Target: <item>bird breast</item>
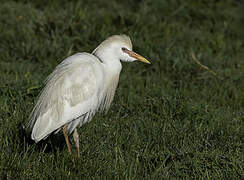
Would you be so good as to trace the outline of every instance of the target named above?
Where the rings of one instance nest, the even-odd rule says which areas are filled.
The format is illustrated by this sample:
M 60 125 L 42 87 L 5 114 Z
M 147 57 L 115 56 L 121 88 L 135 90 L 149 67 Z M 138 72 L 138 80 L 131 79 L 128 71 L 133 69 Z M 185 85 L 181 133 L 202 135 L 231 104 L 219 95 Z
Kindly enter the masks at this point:
M 109 67 L 105 67 L 104 76 L 104 97 L 101 104 L 101 109 L 107 111 L 109 108 L 111 104 L 114 97 L 115 92 L 118 84 L 120 72 L 122 67 L 120 62 L 119 62 L 120 64 L 115 66 L 111 67 L 111 64 Z

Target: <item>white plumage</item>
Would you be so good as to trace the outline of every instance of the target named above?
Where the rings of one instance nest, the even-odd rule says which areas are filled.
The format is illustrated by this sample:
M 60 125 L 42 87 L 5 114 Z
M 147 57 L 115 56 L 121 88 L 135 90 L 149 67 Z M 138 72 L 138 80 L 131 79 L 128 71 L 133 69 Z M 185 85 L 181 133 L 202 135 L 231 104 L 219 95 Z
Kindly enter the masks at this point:
M 99 45 L 91 54 L 83 52 L 84 53 L 78 53 L 67 58 L 57 66 L 47 79 L 45 87 L 41 93 L 39 98 L 30 116 L 30 120 L 27 126 L 32 129 L 31 138 L 36 142 L 37 142 L 45 138 L 52 133 L 58 131 L 63 128 L 65 137 L 66 136 L 74 131 L 74 138 L 78 152 L 78 158 L 79 156 L 79 142 L 76 128 L 91 120 L 95 113 L 99 110 L 107 110 L 112 102 L 119 78 L 119 76 L 122 66 L 120 61 L 129 61 L 127 62 L 138 60 L 149 63 L 146 59 L 132 51 L 132 45 L 129 37 L 124 35 L 115 35 L 110 37 Z M 66 142 L 68 146 L 70 154 L 72 153 L 66 138 Z

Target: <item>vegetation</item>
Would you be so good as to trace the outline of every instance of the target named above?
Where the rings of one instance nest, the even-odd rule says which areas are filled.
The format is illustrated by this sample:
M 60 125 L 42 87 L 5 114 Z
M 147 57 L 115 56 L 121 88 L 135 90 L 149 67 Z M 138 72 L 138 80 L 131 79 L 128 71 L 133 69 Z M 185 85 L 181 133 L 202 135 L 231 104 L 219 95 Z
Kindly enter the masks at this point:
M 101 1 L 90 0 L 76 1 L 46 1 L 40 0 L 32 1 L 2 0 L 0 4 L 0 136 L 0 179 L 155 179 L 243 179 L 244 92 L 243 29 L 241 22 L 241 2 L 224 0 L 218 1 L 192 0 L 178 1 L 147 0 Z M 110 111 L 106 114 L 97 114 L 93 120 L 79 129 L 81 152 L 81 160 L 70 158 L 63 136 L 59 134 L 37 144 L 30 140 L 30 135 L 23 128 L 42 88 L 46 77 L 51 73 L 55 66 L 65 58 L 77 52 L 85 51 L 90 52 L 102 41 L 112 34 L 126 34 L 131 37 L 136 51 L 150 60 L 152 64 L 148 65 L 137 62 L 128 64 L 124 63 L 119 85 Z M 74 153 L 75 148 L 72 141 Z

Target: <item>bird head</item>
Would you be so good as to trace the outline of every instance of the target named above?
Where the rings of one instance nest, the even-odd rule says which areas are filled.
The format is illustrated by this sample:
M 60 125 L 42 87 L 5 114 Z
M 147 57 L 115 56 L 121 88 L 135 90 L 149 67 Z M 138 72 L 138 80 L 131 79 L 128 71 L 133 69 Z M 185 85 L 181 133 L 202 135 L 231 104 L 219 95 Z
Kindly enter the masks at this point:
M 147 59 L 138 54 L 133 51 L 132 50 L 132 45 L 131 41 L 129 37 L 125 35 L 115 35 L 110 37 L 101 43 L 93 52 L 93 54 L 97 55 L 98 57 L 102 57 L 102 59 L 106 59 L 106 58 L 110 57 L 120 60 L 124 62 L 132 62 L 138 60 L 145 63 L 150 63 Z

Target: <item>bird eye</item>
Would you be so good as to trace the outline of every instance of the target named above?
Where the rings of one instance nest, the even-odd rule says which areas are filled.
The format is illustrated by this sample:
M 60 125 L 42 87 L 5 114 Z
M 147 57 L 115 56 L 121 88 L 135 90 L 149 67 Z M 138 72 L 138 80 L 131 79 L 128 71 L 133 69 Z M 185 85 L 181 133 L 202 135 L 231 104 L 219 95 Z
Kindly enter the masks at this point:
M 127 48 L 123 47 L 121 48 L 123 52 L 127 53 L 129 50 Z

